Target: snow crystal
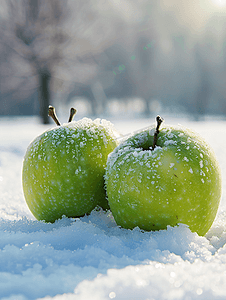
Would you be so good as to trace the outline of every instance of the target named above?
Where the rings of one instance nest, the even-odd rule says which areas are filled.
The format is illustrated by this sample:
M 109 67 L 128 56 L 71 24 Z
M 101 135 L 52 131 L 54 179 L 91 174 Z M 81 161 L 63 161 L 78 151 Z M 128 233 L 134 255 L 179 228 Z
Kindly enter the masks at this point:
M 167 140 L 164 142 L 164 146 L 166 146 L 166 147 L 170 145 L 177 145 L 177 142 L 173 140 Z
M 139 152 L 138 151 L 134 151 L 133 154 L 134 157 L 138 157 L 139 156 Z
M 189 170 L 189 171 L 192 175 L 193 173 L 193 171 L 191 167 Z
M 203 163 L 202 159 L 199 163 L 201 169 L 202 167 L 203 169 Z
M 189 162 L 189 159 L 186 157 L 184 157 L 183 160 L 187 162 Z

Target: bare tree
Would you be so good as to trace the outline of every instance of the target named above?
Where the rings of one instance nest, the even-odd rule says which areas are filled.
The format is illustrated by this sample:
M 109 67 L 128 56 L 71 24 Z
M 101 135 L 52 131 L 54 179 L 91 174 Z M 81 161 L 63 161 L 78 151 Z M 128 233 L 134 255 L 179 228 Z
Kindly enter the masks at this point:
M 5 82 L 4 88 L 16 92 L 18 98 L 20 93 L 24 93 L 30 91 L 37 85 L 39 89 L 39 103 L 41 116 L 44 123 L 48 123 L 47 108 L 51 100 L 52 94 L 52 86 L 55 91 L 58 82 L 79 82 L 85 85 L 95 74 L 95 67 L 84 68 L 79 60 L 83 56 L 91 56 L 102 51 L 114 43 L 115 39 L 122 35 L 123 26 L 133 21 L 137 5 L 126 1 L 124 7 L 114 2 L 83 0 L 0 0 L 0 3 L 4 5 L 4 10 L 0 10 L 2 17 L 0 21 L 0 27 L 1 34 L 0 43 L 4 43 L 4 46 L 8 48 L 9 56 L 4 68 L 0 71 L 0 75 L 4 72 Z M 6 79 L 6 69 L 11 71 L 8 75 L 10 82 Z M 62 97 L 67 98 L 66 93 Z M 63 86 L 70 86 L 69 83 Z
M 39 101 L 40 113 L 43 123 L 49 123 L 48 114 L 48 107 L 51 101 L 51 79 L 54 74 L 54 67 L 63 59 L 61 47 L 67 40 L 67 34 L 62 29 L 62 25 L 68 14 L 67 0 L 7 0 L 5 13 L 6 17 L 1 26 L 1 40 L 11 53 L 12 61 L 19 60 L 16 64 L 11 63 L 12 70 L 19 69 L 21 77 L 16 86 L 13 86 L 13 78 L 9 84 L 9 88 L 16 90 L 18 94 L 20 89 L 25 87 L 21 79 L 28 81 L 32 75 L 35 80 L 39 90 Z

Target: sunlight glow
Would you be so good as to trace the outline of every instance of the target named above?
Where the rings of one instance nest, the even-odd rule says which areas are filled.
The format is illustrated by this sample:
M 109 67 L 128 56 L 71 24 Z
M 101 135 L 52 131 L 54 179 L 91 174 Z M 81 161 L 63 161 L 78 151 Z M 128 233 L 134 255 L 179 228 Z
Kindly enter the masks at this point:
M 213 3 L 219 7 L 223 7 L 226 6 L 226 0 L 212 0 Z

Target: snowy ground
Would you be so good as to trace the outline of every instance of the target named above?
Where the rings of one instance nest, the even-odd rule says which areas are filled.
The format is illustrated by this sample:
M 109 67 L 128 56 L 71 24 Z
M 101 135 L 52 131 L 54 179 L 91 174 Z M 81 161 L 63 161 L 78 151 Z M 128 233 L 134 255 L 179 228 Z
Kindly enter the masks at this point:
M 198 299 L 226 299 L 226 197 L 225 193 L 226 167 L 226 144 L 225 140 L 226 122 L 220 121 L 191 122 L 181 119 L 180 123 L 196 130 L 210 143 L 215 151 L 221 166 L 223 178 L 223 195 L 218 215 L 212 227 L 205 237 L 200 237 L 183 225 L 158 232 L 142 232 L 137 229 L 131 231 L 118 228 L 115 223 L 110 213 L 94 212 L 89 216 L 79 219 L 63 219 L 52 224 L 48 224 L 36 221 L 29 211 L 24 199 L 21 184 L 21 173 L 23 157 L 29 142 L 49 127 L 39 124 L 36 118 L 12 119 L 1 118 L 0 123 L 0 276 L 0 299 L 16 299 L 20 300 L 47 299 L 103 300 L 108 299 L 132 300 L 177 299 L 191 300 Z M 149 124 L 150 120 L 143 120 L 121 121 L 112 121 L 123 134 L 134 130 L 145 127 Z M 168 118 L 166 122 L 171 124 L 179 122 Z

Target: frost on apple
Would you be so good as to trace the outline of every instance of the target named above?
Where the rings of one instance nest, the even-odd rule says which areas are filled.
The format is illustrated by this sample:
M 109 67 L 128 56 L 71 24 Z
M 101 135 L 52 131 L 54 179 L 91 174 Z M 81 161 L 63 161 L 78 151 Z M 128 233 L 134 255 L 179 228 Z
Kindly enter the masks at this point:
M 165 229 L 168 225 L 174 226 L 179 223 L 183 223 L 189 226 L 192 231 L 195 231 L 202 235 L 206 233 L 210 227 L 216 215 L 221 195 L 221 174 L 218 162 L 211 148 L 199 135 L 188 129 L 181 126 L 169 127 L 171 126 L 163 126 L 159 133 L 156 147 L 152 149 L 154 130 L 154 125 L 146 130 L 140 132 L 130 137 L 119 145 L 108 157 L 105 179 L 107 194 L 110 207 L 117 224 L 123 227 L 132 229 L 137 226 L 145 230 Z M 205 182 L 205 189 L 202 187 Z M 123 209 L 124 213 L 120 213 Z
M 87 118 L 75 122 L 71 122 L 47 131 L 35 139 L 29 146 L 25 155 L 23 165 L 23 188 L 26 201 L 31 211 L 38 220 L 43 220 L 53 222 L 64 215 L 70 217 L 77 217 L 89 213 L 98 205 L 104 208 L 108 208 L 104 186 L 104 174 L 108 154 L 117 146 L 116 138 L 118 134 L 113 125 L 109 121 L 97 119 L 93 121 Z

